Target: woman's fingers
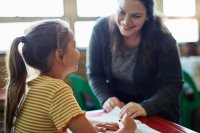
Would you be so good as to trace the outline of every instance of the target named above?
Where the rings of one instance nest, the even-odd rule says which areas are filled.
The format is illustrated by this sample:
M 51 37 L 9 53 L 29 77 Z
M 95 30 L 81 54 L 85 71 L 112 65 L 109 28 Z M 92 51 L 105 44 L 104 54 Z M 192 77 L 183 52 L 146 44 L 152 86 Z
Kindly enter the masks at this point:
M 135 118 L 139 116 L 146 116 L 147 114 L 144 108 L 139 104 L 132 102 L 129 103 L 123 107 L 121 112 L 120 113 L 120 118 L 122 118 L 123 117 L 125 113 L 128 113 L 126 114 L 132 118 Z
M 122 108 L 125 104 L 124 102 L 120 102 L 120 106 L 118 107 Z
M 106 112 L 110 112 L 112 110 L 117 106 L 121 108 L 124 104 L 123 102 L 119 101 L 119 99 L 115 97 L 112 97 L 108 99 L 108 101 L 107 99 L 103 105 L 103 107 Z
M 133 113 L 129 116 L 133 119 L 137 117 L 140 116 L 140 112 L 138 111 L 137 111 Z
M 104 103 L 103 107 L 106 112 L 110 112 L 113 108 L 114 107 L 110 106 L 109 102 L 105 103 Z

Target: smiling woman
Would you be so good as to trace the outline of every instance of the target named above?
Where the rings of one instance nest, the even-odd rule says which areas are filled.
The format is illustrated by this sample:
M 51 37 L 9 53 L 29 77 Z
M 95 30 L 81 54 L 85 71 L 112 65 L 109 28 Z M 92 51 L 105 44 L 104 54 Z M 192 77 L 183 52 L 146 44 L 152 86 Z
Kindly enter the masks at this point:
M 153 0 L 118 0 L 118 5 L 117 12 L 113 15 L 100 18 L 94 26 L 91 37 L 87 57 L 87 72 L 90 85 L 97 96 L 104 109 L 109 112 L 116 106 L 120 107 L 122 110 L 119 117 L 123 117 L 126 113 L 133 118 L 150 116 L 154 115 L 158 115 L 174 122 L 179 122 L 179 109 L 178 100 L 179 94 L 182 89 L 182 77 L 179 57 L 175 39 L 163 24 L 160 17 L 154 14 L 154 4 Z

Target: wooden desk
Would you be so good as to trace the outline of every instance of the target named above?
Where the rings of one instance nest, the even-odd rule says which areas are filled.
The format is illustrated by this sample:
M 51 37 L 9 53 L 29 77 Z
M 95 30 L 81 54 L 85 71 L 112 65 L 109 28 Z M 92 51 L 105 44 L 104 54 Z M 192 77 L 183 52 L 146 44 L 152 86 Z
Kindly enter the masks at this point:
M 157 116 L 151 116 L 153 117 L 139 118 L 137 119 L 139 120 L 143 123 L 144 123 L 150 127 L 154 129 L 163 133 L 196 133 L 196 132 L 182 126 L 175 123 L 169 121 Z M 99 116 L 104 114 L 106 113 L 102 110 L 96 110 L 94 111 L 90 111 L 86 112 L 86 117 L 92 117 Z

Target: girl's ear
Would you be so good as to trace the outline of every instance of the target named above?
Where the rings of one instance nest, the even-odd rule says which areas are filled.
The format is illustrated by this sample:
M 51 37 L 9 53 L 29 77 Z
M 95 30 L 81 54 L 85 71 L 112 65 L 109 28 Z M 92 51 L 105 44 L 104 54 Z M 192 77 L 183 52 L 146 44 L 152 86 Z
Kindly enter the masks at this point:
M 55 53 L 55 59 L 60 65 L 62 63 L 63 59 L 63 51 L 61 49 L 57 49 Z

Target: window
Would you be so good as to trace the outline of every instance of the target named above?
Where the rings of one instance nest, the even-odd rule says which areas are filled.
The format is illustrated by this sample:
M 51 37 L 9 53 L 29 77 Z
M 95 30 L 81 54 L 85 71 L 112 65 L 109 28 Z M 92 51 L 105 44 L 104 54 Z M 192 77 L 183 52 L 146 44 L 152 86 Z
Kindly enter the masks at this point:
M 77 43 L 77 46 L 80 48 L 85 48 L 88 46 L 92 28 L 96 19 L 101 16 L 107 16 L 112 14 L 116 11 L 117 5 L 117 0 L 77 0 L 77 16 L 80 21 L 76 21 L 75 24 L 75 35 Z
M 49 18 L 60 18 L 64 20 L 68 19 L 70 23 L 70 26 L 74 32 L 77 43 L 77 47 L 85 49 L 88 45 L 91 34 L 92 29 L 96 20 L 100 17 L 109 15 L 115 13 L 117 6 L 117 0 L 0 0 L 0 52 L 5 51 L 9 47 L 12 40 L 17 36 L 22 36 L 25 28 L 34 21 Z M 164 16 L 164 22 L 175 38 L 179 43 L 190 41 L 188 42 L 192 42 L 199 41 L 199 20 L 198 20 L 200 13 L 198 13 L 196 7 L 200 7 L 200 2 L 197 0 L 154 0 L 156 5 Z
M 163 0 L 163 12 L 165 16 L 176 16 L 176 17 L 180 16 L 178 17 L 183 16 L 181 17 L 190 16 L 195 16 L 196 13 L 195 8 L 196 5 L 195 0 Z
M 93 26 L 95 22 L 96 21 L 78 21 L 76 22 L 75 23 L 75 35 L 77 46 L 80 48 L 86 48 L 89 43 L 90 38 Z
M 199 33 L 198 29 L 199 29 L 198 25 L 198 21 L 195 19 L 170 19 L 165 21 L 165 24 L 172 33 L 172 34 L 177 41 L 177 42 L 181 43 L 188 42 L 197 42 L 199 38 L 197 37 L 199 37 Z
M 10 45 L 12 40 L 17 36 L 23 36 L 23 31 L 27 25 L 33 21 L 48 18 L 55 18 L 69 19 L 71 28 L 74 32 L 77 43 L 77 47 L 81 48 L 85 48 L 88 46 L 91 33 L 94 23 L 98 17 L 102 16 L 106 16 L 114 13 L 117 6 L 117 1 L 115 0 L 58 0 L 19 0 L 15 1 L 11 0 L 0 0 L 0 34 L 3 39 L 0 40 L 0 51 L 5 51 Z
M 79 17 L 91 17 L 106 16 L 111 14 L 115 12 L 116 10 L 117 4 L 117 0 L 77 0 L 77 13 Z
M 0 3 L 0 17 L 61 17 L 64 15 L 63 4 L 63 0 L 1 0 Z
M 24 31 L 31 23 L 24 22 L 20 22 L 18 23 L 0 23 L 0 35 L 1 39 L 0 42 L 1 47 L 0 48 L 0 52 L 3 52 L 8 50 L 11 44 L 15 37 L 19 37 L 24 35 Z
M 64 15 L 64 9 L 63 0 L 0 0 L 0 49 L 0 53 L 5 53 L 8 49 L 10 47 L 11 43 L 15 37 L 22 36 L 24 35 L 24 31 L 33 21 L 48 18 L 62 18 Z
M 163 0 L 163 14 L 166 19 L 164 22 L 165 24 L 171 32 L 173 36 L 174 36 L 178 43 L 191 42 L 195 42 L 199 41 L 199 23 L 196 16 L 197 15 L 196 8 L 196 0 Z

